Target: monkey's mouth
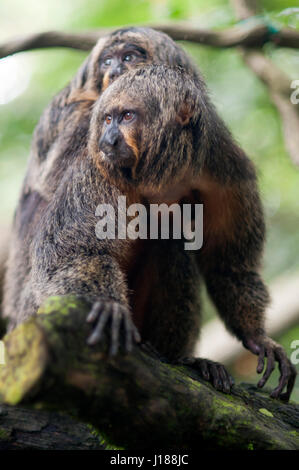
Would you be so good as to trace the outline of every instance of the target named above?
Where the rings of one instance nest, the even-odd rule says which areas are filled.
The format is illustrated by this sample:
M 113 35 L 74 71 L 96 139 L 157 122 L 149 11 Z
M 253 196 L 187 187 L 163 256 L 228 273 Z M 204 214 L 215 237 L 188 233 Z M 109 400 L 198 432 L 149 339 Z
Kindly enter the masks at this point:
M 122 167 L 121 169 L 120 167 L 121 172 L 125 178 L 129 181 L 132 181 L 133 179 L 133 172 L 132 168 L 126 167 Z
M 101 158 L 102 162 L 108 163 L 110 165 L 115 166 L 122 169 L 130 169 L 135 166 L 136 162 L 135 156 L 121 153 L 119 152 L 108 152 L 106 153 L 102 151 L 101 154 Z

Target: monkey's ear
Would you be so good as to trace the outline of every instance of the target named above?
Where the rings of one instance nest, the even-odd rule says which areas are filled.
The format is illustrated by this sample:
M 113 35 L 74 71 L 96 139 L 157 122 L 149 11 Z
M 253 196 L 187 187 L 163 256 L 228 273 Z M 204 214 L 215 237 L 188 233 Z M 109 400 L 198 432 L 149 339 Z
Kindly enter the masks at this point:
M 176 115 L 176 120 L 180 125 L 184 127 L 184 126 L 188 125 L 190 121 L 193 116 L 194 112 L 194 107 L 189 103 L 183 103 L 180 107 Z

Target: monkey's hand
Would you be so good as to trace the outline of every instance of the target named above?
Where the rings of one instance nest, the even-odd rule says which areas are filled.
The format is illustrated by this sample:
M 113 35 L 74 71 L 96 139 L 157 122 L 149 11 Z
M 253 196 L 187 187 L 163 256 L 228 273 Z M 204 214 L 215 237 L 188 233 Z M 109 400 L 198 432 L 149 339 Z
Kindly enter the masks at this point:
M 97 343 L 101 340 L 104 329 L 108 326 L 111 332 L 110 350 L 109 353 L 111 356 L 116 355 L 119 349 L 121 332 L 123 332 L 124 346 L 125 352 L 130 352 L 133 347 L 133 342 L 137 343 L 141 341 L 140 335 L 131 318 L 131 314 L 127 307 L 115 301 L 99 300 L 93 304 L 92 308 L 87 317 L 86 321 L 95 325 L 93 330 L 87 341 L 88 345 L 93 345 Z
M 277 361 L 279 365 L 280 375 L 278 386 L 272 391 L 271 396 L 273 398 L 279 398 L 284 401 L 288 402 L 295 383 L 296 375 L 296 370 L 288 358 L 282 346 L 277 343 L 267 336 L 262 334 L 259 334 L 254 337 L 246 338 L 243 341 L 244 346 L 254 354 L 258 355 L 257 373 L 262 373 L 265 366 L 265 357 L 267 357 L 267 364 L 263 376 L 258 383 L 258 387 L 263 387 L 269 378 L 275 367 L 275 361 Z M 285 386 L 287 387 L 286 392 L 282 393 Z
M 179 359 L 178 363 L 190 367 L 198 372 L 201 378 L 211 383 L 215 389 L 221 391 L 225 393 L 230 393 L 231 389 L 234 384 L 234 380 L 227 371 L 225 367 L 221 364 L 208 359 L 188 357 L 188 358 Z

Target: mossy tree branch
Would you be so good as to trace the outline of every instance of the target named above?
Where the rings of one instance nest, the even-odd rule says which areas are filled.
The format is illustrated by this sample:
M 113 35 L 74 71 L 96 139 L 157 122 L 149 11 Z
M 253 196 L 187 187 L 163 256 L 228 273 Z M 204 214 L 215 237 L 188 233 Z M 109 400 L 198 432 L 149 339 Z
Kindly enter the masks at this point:
M 127 449 L 162 448 L 172 447 L 189 449 L 202 447 L 206 449 L 299 449 L 299 406 L 292 404 L 283 404 L 249 388 L 235 387 L 232 395 L 225 395 L 215 390 L 208 384 L 198 379 L 195 372 L 190 369 L 161 362 L 143 347 L 136 347 L 130 356 L 121 354 L 114 358 L 107 357 L 107 338 L 98 346 L 91 348 L 85 344 L 90 327 L 85 320 L 88 306 L 79 299 L 67 298 L 50 298 L 39 315 L 20 326 L 4 338 L 6 351 L 6 365 L 0 367 L 0 395 L 2 402 L 12 405 L 35 404 L 40 408 L 70 412 L 76 411 L 78 419 L 91 424 L 108 438 L 109 442 Z

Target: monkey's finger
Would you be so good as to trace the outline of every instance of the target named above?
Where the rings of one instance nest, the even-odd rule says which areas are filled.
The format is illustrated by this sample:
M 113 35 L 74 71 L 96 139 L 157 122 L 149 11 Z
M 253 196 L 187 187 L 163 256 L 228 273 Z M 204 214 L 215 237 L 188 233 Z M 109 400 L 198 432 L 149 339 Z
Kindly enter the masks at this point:
M 94 303 L 91 310 L 88 315 L 86 319 L 87 322 L 91 323 L 95 321 L 97 319 L 103 303 L 104 302 L 98 301 Z
M 139 343 L 141 342 L 141 337 L 139 332 L 137 328 L 133 322 L 129 311 L 125 309 L 124 314 L 125 330 L 129 333 L 131 337 L 134 342 Z
M 126 352 L 131 352 L 133 348 L 132 335 L 132 327 L 131 322 L 127 314 L 124 318 L 125 334 L 125 348 Z
M 273 391 L 270 397 L 277 398 L 280 396 L 283 389 L 287 385 L 287 393 L 282 395 L 286 398 L 289 390 L 289 396 L 291 392 L 294 385 L 296 373 L 294 375 L 293 367 L 286 356 L 286 355 L 282 349 L 278 348 L 275 351 L 275 355 L 277 360 L 279 364 L 279 368 L 281 373 L 279 383 L 277 387 Z
M 226 393 L 229 393 L 231 388 L 230 376 L 224 366 L 220 365 L 219 368 L 219 372 L 220 378 L 222 382 L 222 391 Z
M 124 318 L 125 338 L 125 350 L 128 352 L 132 351 L 133 346 L 133 342 L 134 340 L 137 344 L 138 343 L 142 340 L 141 339 L 139 332 L 132 321 L 127 311 L 124 314 Z
M 223 365 L 223 369 L 226 377 L 226 380 L 230 389 L 231 389 L 231 388 L 234 384 L 235 383 L 233 378 L 229 373 Z
M 198 368 L 201 375 L 204 380 L 210 381 L 211 377 L 208 365 L 208 362 L 205 360 L 198 359 L 195 364 L 196 366 L 196 368 Z
M 294 387 L 295 382 L 297 374 L 296 368 L 291 363 L 291 375 L 288 382 L 286 392 L 280 395 L 280 399 L 286 402 L 288 402 L 291 394 Z
M 260 350 L 258 358 L 258 363 L 257 368 L 256 370 L 259 375 L 263 370 L 264 368 L 265 356 L 265 348 L 264 346 L 260 346 Z
M 275 352 L 275 356 L 277 360 L 279 365 L 280 375 L 279 383 L 277 387 L 272 391 L 271 396 L 271 397 L 276 398 L 280 395 L 282 391 L 287 384 L 290 376 L 290 366 L 287 358 L 283 351 L 278 348 L 277 348 Z
M 141 341 L 141 336 L 138 330 L 133 323 L 133 334 L 134 340 L 136 343 L 140 343 Z
M 213 385 L 216 390 L 218 390 L 222 391 L 222 382 L 220 376 L 219 370 L 217 365 L 213 363 L 211 363 L 210 366 L 210 371 Z
M 111 342 L 110 355 L 113 356 L 118 352 L 119 346 L 119 333 L 122 314 L 121 314 L 117 305 L 113 305 L 112 310 L 112 315 L 111 336 Z
M 265 384 L 269 378 L 275 367 L 275 362 L 274 353 L 271 347 L 267 347 L 269 348 L 266 348 L 267 360 L 267 365 L 266 370 L 262 378 L 258 383 L 258 387 L 262 388 Z
M 110 316 L 110 309 L 108 308 L 104 308 L 101 313 L 100 318 L 95 328 L 92 333 L 87 340 L 88 345 L 93 345 L 100 341 L 102 334 L 104 328 Z

